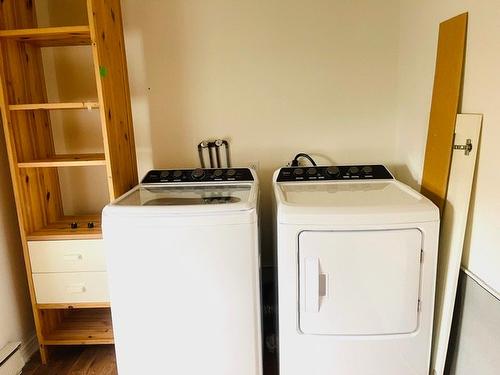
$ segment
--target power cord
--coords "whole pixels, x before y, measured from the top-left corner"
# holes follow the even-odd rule
[[[316,162],[314,161],[312,157],[305,153],[298,153],[294,158],[290,164],[292,167],[300,165],[299,164],[299,158],[304,158],[308,159],[312,166],[317,166]]]

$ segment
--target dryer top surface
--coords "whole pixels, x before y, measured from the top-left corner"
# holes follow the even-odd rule
[[[316,223],[320,224],[331,223],[342,223],[349,224],[421,222],[430,221],[439,221],[439,210],[431,201],[408,186],[396,180],[365,180],[359,181],[274,182],[274,192],[278,210],[279,222],[286,223]]]

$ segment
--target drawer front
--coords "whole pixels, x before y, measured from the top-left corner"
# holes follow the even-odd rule
[[[28,241],[28,245],[32,270],[33,273],[57,272],[89,272],[106,271],[106,266],[103,242],[100,238],[95,240],[70,240],[48,241]]]
[[[37,303],[41,304],[56,303],[109,302],[109,297],[106,272],[85,272],[81,273],[43,273],[33,274],[34,285]]]

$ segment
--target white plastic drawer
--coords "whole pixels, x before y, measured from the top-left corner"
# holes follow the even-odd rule
[[[69,240],[47,241],[28,241],[28,245],[32,270],[33,273],[57,272],[89,272],[106,271],[105,252],[104,254],[103,242],[100,238],[95,240]]]
[[[81,273],[44,273],[32,274],[33,278],[37,303],[41,304],[52,303],[69,303],[98,302],[109,302],[109,297],[106,272],[85,272]]]

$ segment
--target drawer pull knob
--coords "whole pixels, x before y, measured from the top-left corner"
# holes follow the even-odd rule
[[[86,288],[85,285],[81,284],[76,284],[78,285],[71,285],[67,287],[67,292],[73,294],[85,293],[86,292]]]
[[[77,261],[81,261],[83,259],[83,255],[81,254],[67,254],[63,256],[66,261],[72,262]]]

